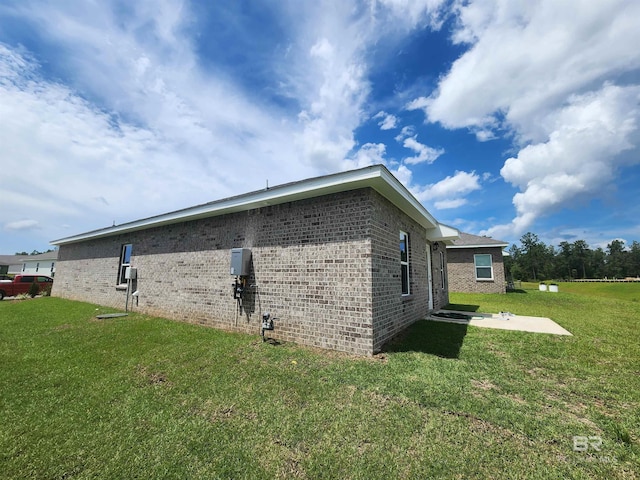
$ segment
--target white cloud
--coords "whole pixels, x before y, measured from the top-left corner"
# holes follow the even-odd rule
[[[412,150],[418,155],[411,157],[404,158],[404,164],[415,165],[425,163],[431,164],[444,153],[444,149],[440,148],[438,149],[427,146],[417,141],[417,136],[412,136],[414,137],[405,138],[403,144],[404,147]]]
[[[436,201],[434,204],[435,208],[439,210],[450,209],[457,208],[466,204],[467,204],[467,200],[462,198],[456,198],[454,199],[444,200],[440,201]]]
[[[450,71],[440,83],[436,94],[421,104],[432,121],[438,121],[449,127],[490,126],[499,121],[496,113],[504,113],[507,121],[524,131],[527,137],[536,134],[535,124],[538,118],[570,95],[585,88],[590,88],[615,75],[640,67],[640,54],[636,46],[640,36],[635,20],[640,14],[640,4],[623,0],[604,2],[579,1],[566,3],[546,0],[526,2],[513,2],[509,0],[494,0],[485,2],[470,2],[459,9],[460,28],[455,33],[454,40],[472,42],[471,49],[455,62]]]
[[[291,24],[293,38],[292,49],[282,66],[283,90],[296,99],[300,106],[297,129],[291,134],[302,163],[324,172],[347,168],[354,163],[352,151],[356,145],[353,132],[366,118],[367,102],[371,88],[368,78],[370,49],[379,43],[381,38],[387,38],[392,43],[418,26],[435,25],[440,17],[444,2],[437,0],[418,2],[390,1],[370,3],[368,12],[350,3],[337,0],[328,0],[318,2],[296,3],[283,7],[286,15],[296,19]],[[380,127],[385,130],[397,127],[397,117],[380,111]]]
[[[109,64],[113,56],[105,46],[105,57],[93,51],[77,69],[77,82],[95,87],[91,78],[93,67],[109,70],[110,85],[101,94],[101,99],[91,93],[83,98],[71,87],[44,79],[34,58],[0,43],[0,115],[3,119],[0,142],[3,146],[3,180],[0,191],[3,201],[0,222],[6,224],[16,218],[31,216],[42,226],[38,239],[16,237],[15,242],[37,242],[33,248],[42,248],[49,240],[70,234],[61,226],[73,222],[73,230],[78,232],[180,208],[247,191],[263,184],[266,178],[278,183],[313,175],[313,170],[296,161],[299,157],[291,140],[292,128],[284,128],[282,120],[259,109],[227,84],[192,70],[187,78],[184,64],[169,68],[156,58],[152,61]],[[73,41],[88,46],[97,39],[95,34]],[[79,21],[72,18],[47,25],[51,29]],[[112,32],[114,42],[133,41],[125,34]],[[136,82],[129,77],[134,70],[148,76]],[[71,27],[64,35],[71,36],[76,29]],[[123,78],[131,83],[124,89]],[[12,229],[12,236],[23,230]],[[144,58],[153,58],[152,51]],[[252,171],[250,177],[241,173]]]
[[[507,181],[520,188],[513,200],[517,215],[510,226],[496,226],[501,232],[511,227],[517,235],[530,228],[535,219],[581,197],[597,195],[602,191],[612,187],[617,167],[636,160],[634,155],[630,157],[619,154],[633,148],[639,139],[638,122],[640,118],[640,86],[622,87],[607,85],[597,92],[573,97],[569,105],[551,115],[548,121],[553,124],[552,133],[546,142],[529,145],[520,151],[517,157],[509,158],[500,172]]]
[[[412,28],[423,22],[429,25],[434,29],[439,29],[442,25],[444,13],[442,9],[446,2],[443,0],[379,0],[376,2],[372,2],[373,6],[377,3],[387,8],[394,15],[402,19],[406,24],[408,28]]]
[[[283,60],[279,72],[285,80],[283,88],[300,106],[297,124],[292,136],[293,143],[300,155],[299,161],[323,172],[343,169],[348,159],[349,154],[356,144],[353,131],[367,117],[364,106],[370,90],[367,74],[366,50],[373,40],[370,18],[354,15],[353,9],[344,2],[327,1],[315,3],[290,5],[285,13],[296,19],[291,25],[294,42],[287,58]]]
[[[12,157],[3,164],[3,198],[17,199],[18,195],[7,195],[7,188],[28,185],[43,195],[4,205],[16,208],[16,217],[24,216],[27,208],[36,209],[41,225],[70,223],[61,218],[73,216],[86,218],[76,229],[87,229],[153,214],[251,190],[269,178],[272,183],[281,183],[343,168],[343,162],[354,145],[353,131],[363,118],[363,104],[368,92],[360,35],[365,26],[350,27],[347,9],[317,9],[342,15],[336,23],[329,13],[321,17],[305,16],[314,28],[304,30],[298,43],[305,48],[294,67],[284,57],[280,66],[282,78],[294,78],[293,96],[304,109],[302,113],[267,108],[223,75],[200,67],[186,28],[193,18],[183,2],[159,2],[136,2],[123,18],[114,12],[108,2],[82,7],[60,4],[53,6],[22,2],[11,9],[29,21],[60,55],[61,70],[71,74],[66,85],[45,80],[35,59],[8,46],[2,46],[0,65],[3,128],[0,134],[4,152]],[[333,46],[345,44],[353,45],[352,50]],[[10,220],[2,214],[0,223]]]
[[[302,108],[298,117],[301,130],[293,133],[293,140],[305,163],[323,171],[348,168],[355,161],[350,152],[356,145],[353,132],[365,118],[368,97],[371,89],[367,75],[369,71],[369,50],[385,38],[391,44],[415,28],[439,28],[444,14],[445,0],[384,0],[357,5],[339,0],[327,0],[318,2],[295,2],[284,8],[289,17],[296,20],[291,22],[295,39],[291,58],[287,58],[285,89],[297,99]],[[379,124],[382,130],[396,129],[398,119],[394,116],[386,113]]]
[[[367,143],[357,150],[352,157],[345,161],[344,168],[347,170],[361,168],[372,165],[381,164],[386,164],[385,156],[386,152],[386,146],[381,143],[376,144],[372,143]]]
[[[456,171],[454,175],[448,176],[442,180],[436,183],[421,187],[415,186],[411,188],[412,192],[420,202],[429,202],[434,201],[435,208],[455,208],[463,205],[467,202],[463,197],[468,194],[481,188],[479,175],[473,172]]]
[[[376,119],[381,119],[378,124],[382,130],[390,130],[396,128],[398,120],[396,116],[387,113],[383,111],[379,111],[373,118]]]
[[[428,106],[429,106],[431,102],[430,101],[427,97],[419,97],[406,104],[405,108],[408,110],[426,110]]]
[[[327,38],[321,38],[311,47],[310,52],[311,57],[317,57],[322,60],[327,62],[331,62],[335,53],[334,49],[330,42],[329,42]]]
[[[20,220],[6,223],[3,228],[8,231],[15,231],[32,230],[40,228],[39,226],[39,222],[35,220],[26,219]]]
[[[473,172],[456,171],[453,176],[449,176],[438,182],[426,186],[414,183],[412,170],[404,164],[394,164],[386,159],[386,146],[381,143],[367,143],[357,150],[352,157],[345,162],[345,169],[363,168],[370,165],[379,164],[385,165],[396,178],[421,202],[433,202],[433,206],[438,210],[453,209],[465,205],[467,201],[464,196],[480,188],[480,176]]]
[[[430,122],[438,122],[448,128],[469,128],[481,142],[500,134],[511,135],[520,151],[506,162],[501,172],[504,179],[521,189],[513,199],[517,215],[510,224],[493,227],[488,233],[499,237],[524,232],[541,216],[563,207],[569,207],[584,195],[597,196],[614,182],[618,166],[638,161],[638,156],[626,152],[638,147],[637,124],[640,116],[637,76],[640,69],[640,33],[636,19],[640,17],[640,3],[622,0],[561,2],[546,0],[515,2],[508,0],[489,0],[461,3],[457,5],[458,21],[452,37],[456,43],[469,45],[469,49],[452,66],[432,95],[419,97],[407,104],[407,109],[422,109]]]
[[[395,137],[394,137],[396,141],[401,142],[406,138],[415,135],[415,127],[410,125],[402,128],[400,133]]]
[[[492,130],[488,129],[477,129],[475,132],[476,139],[481,142],[484,142],[496,139],[497,135]]]
[[[399,165],[396,169],[391,168],[390,171],[402,184],[413,192],[415,189],[420,187],[411,188],[412,180],[412,173],[410,169],[403,165]]]

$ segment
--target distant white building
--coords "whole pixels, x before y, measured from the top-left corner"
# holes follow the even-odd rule
[[[27,274],[34,274],[45,275],[53,277],[55,274],[55,267],[58,255],[58,250],[53,251],[36,255],[29,255],[28,257],[24,257],[21,261],[22,265],[20,273]]]

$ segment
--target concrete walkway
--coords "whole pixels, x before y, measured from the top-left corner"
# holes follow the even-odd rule
[[[497,314],[493,314],[444,310],[439,310],[436,314],[446,314],[451,313],[455,315],[460,314],[470,316],[470,319],[456,318],[450,318],[432,315],[428,317],[429,320],[436,321],[466,324],[479,327],[522,331],[560,335],[567,335],[572,336],[572,334],[549,318],[516,315],[508,312],[504,312]]]

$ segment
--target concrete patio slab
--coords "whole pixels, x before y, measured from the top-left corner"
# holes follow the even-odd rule
[[[552,320],[548,318],[517,315],[509,312],[502,312],[498,314],[469,312],[446,310],[440,310],[433,315],[428,316],[428,320],[445,322],[466,324],[479,327],[542,333],[573,336],[572,334]],[[442,316],[435,316],[439,314],[454,314],[451,316],[456,317],[464,315],[471,318],[453,318]]]

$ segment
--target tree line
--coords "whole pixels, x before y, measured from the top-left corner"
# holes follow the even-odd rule
[[[34,250],[30,253],[29,253],[25,251],[20,252],[16,252],[15,255],[20,256],[20,255],[24,256],[31,255],[38,255],[55,251],[55,249],[49,249],[45,251],[42,251]]]
[[[593,278],[601,278],[620,279],[640,276],[640,243],[634,240],[628,248],[623,240],[614,240],[604,249],[600,247],[593,249],[583,240],[578,240],[574,242],[561,242],[558,247],[547,245],[539,239],[536,234],[529,232],[521,237],[519,246],[514,243],[509,249],[509,256],[505,256],[505,268],[510,279],[526,281],[567,280]]]

